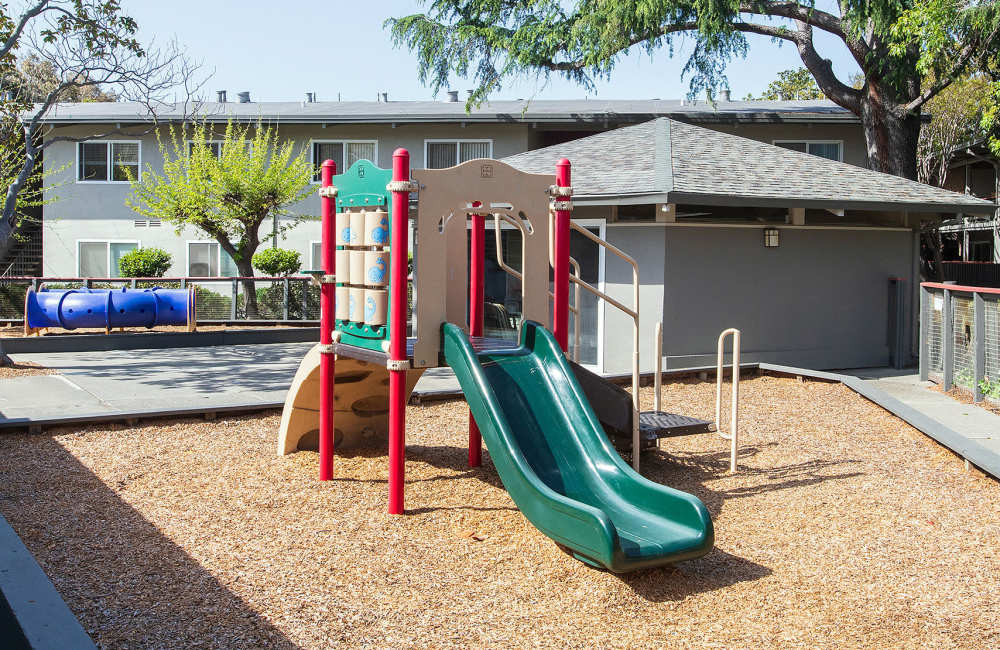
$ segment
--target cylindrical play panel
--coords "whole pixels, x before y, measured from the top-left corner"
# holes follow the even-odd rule
[[[25,327],[36,329],[56,327],[69,330],[84,328],[154,327],[160,325],[189,325],[193,316],[193,295],[191,290],[185,289],[90,289],[82,289],[28,291],[25,302]]]

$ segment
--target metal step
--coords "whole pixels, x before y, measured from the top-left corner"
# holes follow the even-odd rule
[[[649,435],[659,438],[699,434],[715,431],[714,423],[689,416],[660,411],[645,411],[640,414],[640,433],[642,437]]]

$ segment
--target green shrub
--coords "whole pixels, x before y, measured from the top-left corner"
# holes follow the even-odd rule
[[[163,277],[170,268],[172,261],[171,255],[161,248],[136,248],[120,258],[118,262],[121,277]]]
[[[291,281],[289,285],[289,299],[288,320],[319,319],[319,288],[311,285],[307,282]],[[275,282],[271,287],[256,289],[258,301],[258,313],[260,318],[280,320],[284,315],[284,290],[283,283]],[[306,312],[303,319],[303,291],[305,291]]]
[[[301,266],[300,254],[295,251],[278,248],[269,248],[254,254],[252,258],[252,266],[268,276],[275,276],[290,275],[298,272]]]

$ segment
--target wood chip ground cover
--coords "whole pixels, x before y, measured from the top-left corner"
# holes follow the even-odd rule
[[[95,640],[103,647],[303,647],[361,646],[840,647],[996,647],[1000,641],[1000,486],[990,478],[962,471],[962,462],[904,423],[840,385],[762,377],[742,382],[744,446],[739,475],[728,476],[726,443],[712,434],[672,439],[643,461],[646,476],[703,498],[716,523],[716,548],[704,558],[667,568],[620,576],[593,570],[567,556],[526,521],[507,496],[489,462],[474,471],[466,468],[467,410],[463,401],[408,408],[407,517],[386,516],[386,461],[374,450],[337,457],[335,482],[318,483],[316,453],[274,457],[278,414],[211,421],[156,421],[130,428],[113,424],[0,437],[0,507]],[[664,408],[711,420],[715,397],[711,383],[676,382],[663,387]],[[642,389],[643,408],[652,408],[652,390]]]

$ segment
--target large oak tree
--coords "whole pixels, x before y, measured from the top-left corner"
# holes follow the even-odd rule
[[[917,146],[921,125],[921,110],[935,95],[972,69],[985,69],[1000,51],[1000,4],[995,0],[829,0],[823,3],[769,0],[429,0],[426,12],[387,20],[397,44],[408,46],[417,53],[421,78],[437,91],[452,75],[471,76],[478,87],[468,102],[482,102],[508,78],[528,74],[557,74],[587,86],[610,75],[619,58],[636,47],[652,53],[664,48],[672,56],[681,36],[690,38],[694,46],[684,68],[693,95],[727,86],[724,70],[729,59],[748,54],[748,34],[762,35],[792,46],[827,98],[858,116],[863,124],[870,168],[913,179],[917,179]],[[840,40],[862,71],[863,83],[859,89],[837,78],[830,62],[816,50],[815,33],[824,32]]]

